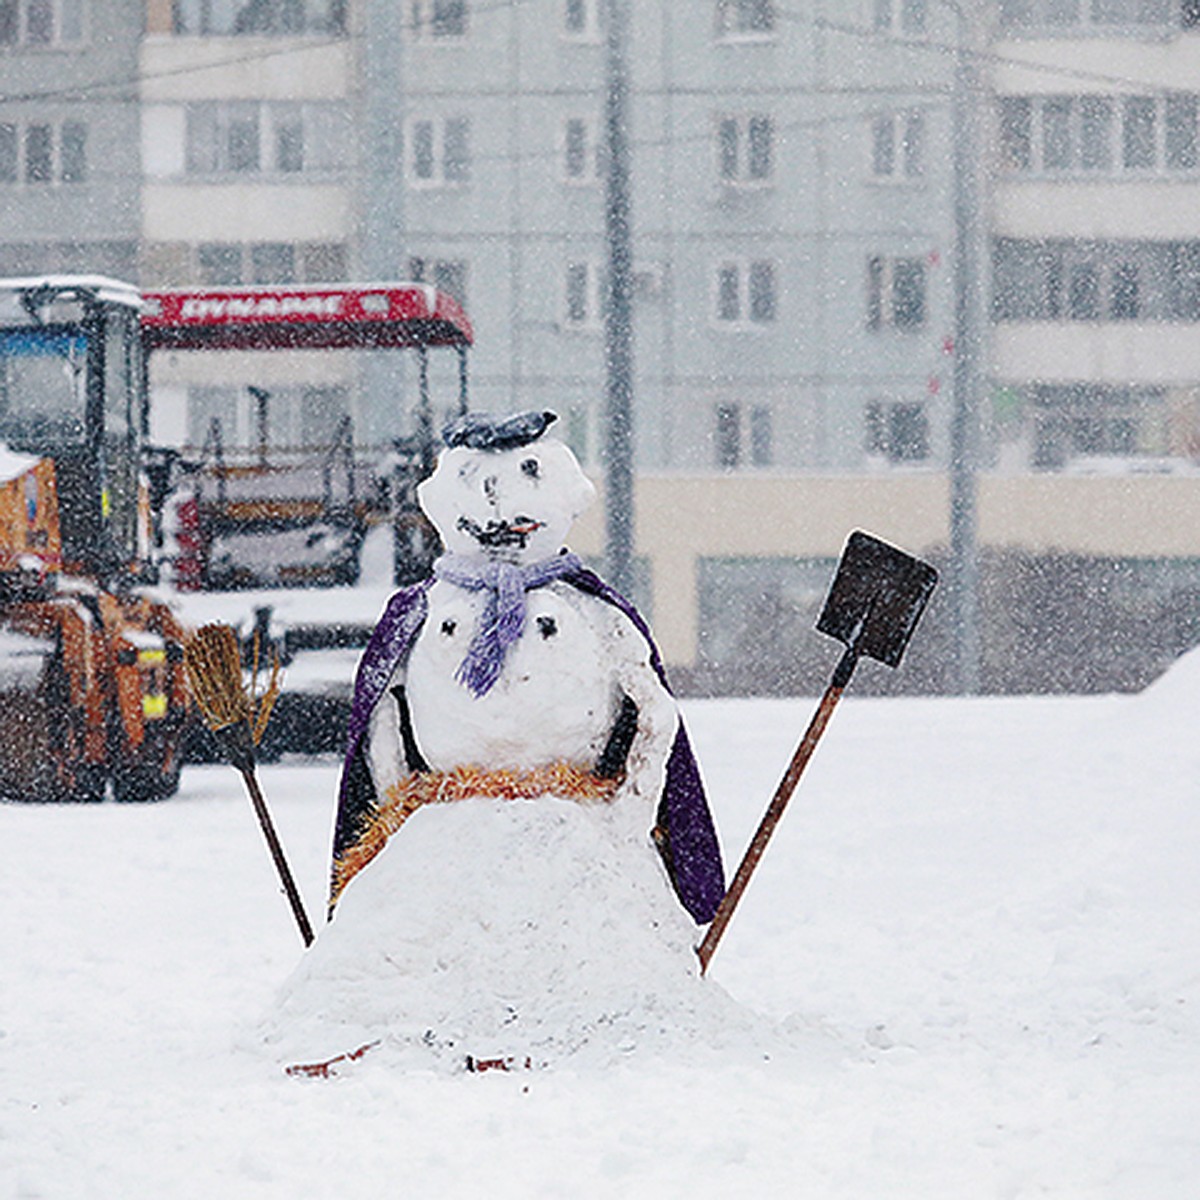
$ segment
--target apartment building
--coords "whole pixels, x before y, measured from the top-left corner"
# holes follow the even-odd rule
[[[800,0],[691,0],[630,6],[637,548],[642,594],[670,663],[703,667],[741,654],[734,612],[811,610],[848,530],[859,525],[920,552],[946,545],[955,345],[953,121],[955,57],[969,43],[984,79],[983,218],[988,234],[984,469],[978,480],[980,544],[1167,564],[1170,579],[1200,583],[1200,492],[1194,471],[1200,429],[1198,149],[1199,7],[1195,0]],[[82,268],[138,277],[145,285],[266,283],[362,277],[426,279],[463,300],[478,335],[472,363],[472,403],[493,410],[551,406],[583,461],[602,482],[605,36],[602,0],[110,0],[1,1],[0,269],[7,272]],[[270,391],[273,444],[316,445],[348,414],[360,445],[381,448],[412,428],[416,381],[371,357],[188,356],[156,355],[152,421],[159,441],[200,446],[217,420],[229,446],[258,436],[249,385]],[[599,557],[604,545],[598,511],[578,529],[577,549]],[[452,404],[455,380],[433,389]]]
[[[947,263],[949,75],[944,54],[931,53],[923,39],[944,35],[946,14],[925,3],[808,5],[793,13],[765,0],[694,0],[686,5],[632,5],[630,37],[637,456],[641,471],[753,472],[804,468],[860,469],[869,461],[926,462],[946,453],[945,344],[952,331]],[[402,146],[405,248],[399,268],[427,273],[466,295],[479,337],[474,370],[476,400],[490,407],[548,405],[565,412],[573,443],[595,465],[602,426],[604,246],[604,44],[601,0],[546,0],[534,5],[413,4],[399,42],[396,141]]]
[[[358,155],[355,118],[357,58],[349,36],[346,6],[338,0],[306,0],[295,3],[211,0],[151,0],[145,6],[145,34],[140,43],[142,206],[140,277],[147,284],[219,286],[345,280],[354,258]],[[338,355],[279,356],[245,353],[157,356],[153,366],[152,433],[165,444],[202,446],[216,422],[226,447],[247,446],[261,433],[251,386],[270,394],[269,440],[280,449],[328,443],[342,416],[367,416],[355,410],[354,366]]]
[[[1190,0],[1113,0],[1068,4],[1034,0],[999,5],[996,33],[993,258],[994,371],[1001,398],[998,425],[1000,461],[1038,470],[1079,470],[1123,463],[1164,470],[1191,468],[1200,449],[1200,349],[1195,334],[1200,305],[1200,7]]]
[[[138,46],[145,0],[108,0],[103,4],[79,0],[7,0],[0,4],[0,275],[55,271],[101,272],[128,278],[136,275],[141,230],[139,140]]]

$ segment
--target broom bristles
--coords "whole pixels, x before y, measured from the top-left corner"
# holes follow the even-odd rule
[[[250,725],[254,745],[260,743],[281,688],[279,658],[274,654],[266,691],[260,696],[256,690],[259,670],[259,639],[256,631],[249,691],[244,687],[240,645],[235,630],[227,624],[215,623],[202,626],[185,643],[185,664],[193,696],[211,729],[219,730],[244,721]]]
[[[280,663],[278,654],[273,652],[270,674],[265,692],[259,697],[256,686],[259,673],[260,647],[259,633],[256,629],[254,637],[249,704],[254,716],[252,731],[253,742],[256,746],[260,744],[272,711],[281,690]]]
[[[185,664],[193,696],[209,727],[216,730],[250,718],[250,705],[243,689],[241,658],[236,632],[226,624],[208,624],[196,631],[185,643]]]

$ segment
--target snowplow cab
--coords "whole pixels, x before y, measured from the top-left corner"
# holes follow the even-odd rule
[[[0,713],[0,796],[38,800],[100,800],[110,784],[118,800],[158,799],[178,788],[179,744],[188,711],[182,664],[182,629],[166,605],[139,592],[137,585],[148,580],[146,498],[141,454],[147,415],[138,290],[103,276],[47,276],[0,279]]]
[[[12,452],[53,459],[63,564],[69,568],[100,577],[136,566],[140,558],[138,509],[140,452],[145,419],[145,388],[139,320],[141,295],[130,285],[100,276],[48,276],[0,280],[0,441]]]

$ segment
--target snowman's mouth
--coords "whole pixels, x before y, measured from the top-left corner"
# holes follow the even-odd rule
[[[530,536],[546,524],[524,516],[518,516],[512,521],[488,521],[486,525],[481,525],[467,517],[463,516],[458,519],[457,524],[458,529],[470,535],[484,548],[513,547],[524,549]]]

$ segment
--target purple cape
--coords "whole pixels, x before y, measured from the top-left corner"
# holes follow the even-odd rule
[[[394,593],[376,627],[359,663],[347,733],[347,748],[341,776],[333,849],[334,862],[360,837],[364,822],[376,805],[376,795],[365,753],[365,739],[371,715],[384,693],[395,669],[406,660],[427,615],[430,579]],[[724,875],[719,846],[699,771],[681,718],[667,762],[663,789],[657,810],[657,823],[667,836],[660,849],[680,902],[698,924],[710,922],[724,894]],[[629,601],[584,567],[564,575],[562,580],[616,607],[630,619],[649,645],[652,666],[664,687],[668,687],[662,660],[646,622]]]

